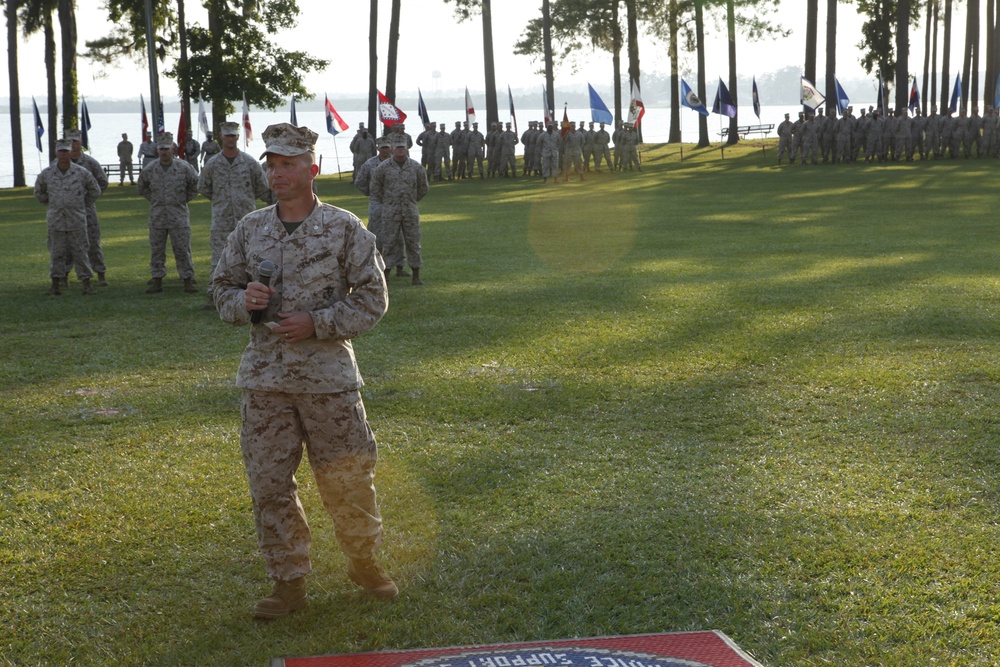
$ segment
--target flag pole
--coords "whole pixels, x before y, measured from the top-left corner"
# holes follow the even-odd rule
[[[339,152],[337,147],[336,136],[332,139],[334,140],[335,156],[337,164],[338,180],[342,180],[342,174],[339,159]]]
[[[683,112],[681,109],[680,120],[680,160],[682,163],[684,159],[683,152]]]

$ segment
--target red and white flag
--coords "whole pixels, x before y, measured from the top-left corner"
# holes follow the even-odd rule
[[[552,122],[552,111],[548,107],[547,92],[545,87],[543,84],[542,88],[543,112],[544,123],[546,127]]]
[[[470,124],[474,123],[476,120],[476,116],[475,111],[471,97],[468,89],[466,86],[465,93],[466,115],[466,122]]]
[[[405,122],[406,114],[392,103],[382,92],[377,90],[378,96],[378,109],[380,121],[388,127]]]
[[[177,135],[176,136],[176,143],[178,147],[178,157],[184,160],[187,140],[187,128],[183,105],[182,105]]]
[[[253,134],[249,116],[249,108],[246,97],[246,94],[244,90],[243,95],[242,120],[244,131],[244,139],[245,147],[248,146],[249,142],[253,140]]]
[[[342,118],[333,106],[326,95],[325,97],[325,112],[327,128],[328,132],[334,136],[348,129],[348,124]]]
[[[141,131],[142,141],[149,141],[149,125],[145,106],[143,97],[140,94]]]
[[[631,100],[629,112],[629,121],[634,127],[638,128],[644,113],[644,106],[638,86],[636,81],[633,81],[631,87]]]

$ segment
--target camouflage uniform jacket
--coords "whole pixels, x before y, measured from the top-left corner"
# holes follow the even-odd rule
[[[97,182],[87,169],[72,163],[64,174],[57,166],[52,165],[42,170],[37,177],[34,186],[34,195],[39,202],[48,206],[46,220],[49,229],[55,231],[73,231],[86,230],[87,224],[86,207],[96,201],[101,195],[101,190]]]
[[[237,385],[245,389],[291,393],[334,393],[357,390],[364,384],[355,360],[351,339],[372,329],[386,312],[388,301],[383,261],[375,247],[375,238],[351,212],[318,202],[304,222],[290,236],[277,217],[276,205],[263,208],[244,217],[230,236],[212,279],[213,296],[222,320],[235,325],[247,325],[251,318],[245,307],[245,286],[259,279],[258,266],[266,258],[278,266],[269,283],[276,290],[261,321],[273,321],[276,312],[310,312],[315,326],[315,337],[290,345],[262,323],[252,326],[237,376]]]
[[[198,177],[192,166],[185,161],[174,158],[169,167],[164,168],[158,160],[149,164],[142,169],[137,179],[137,191],[150,202],[149,228],[165,229],[190,227],[189,211],[187,203],[198,194]]]
[[[212,226],[218,229],[233,229],[241,218],[256,209],[256,199],[271,203],[271,193],[261,165],[245,152],[240,151],[231,162],[224,154],[217,154],[204,165],[198,181],[198,191],[212,201]]]
[[[565,149],[568,155],[573,156],[582,157],[584,144],[585,142],[584,133],[577,130],[571,130],[564,139]]]
[[[107,175],[100,163],[97,159],[85,153],[81,153],[79,157],[72,159],[74,163],[88,170],[93,175],[99,186],[103,193],[108,187],[108,182]]]
[[[409,158],[401,164],[391,158],[386,160],[374,170],[370,187],[371,196],[382,203],[383,219],[419,218],[419,210],[417,204],[430,190],[426,172],[419,163]]]

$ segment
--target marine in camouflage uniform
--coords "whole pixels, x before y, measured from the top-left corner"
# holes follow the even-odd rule
[[[128,139],[127,133],[122,133],[122,140],[117,146],[117,153],[119,160],[120,186],[123,185],[124,179],[127,172],[131,184],[134,184],[134,178],[132,157],[133,145]]]
[[[579,174],[581,182],[584,178],[583,149],[585,139],[583,131],[579,131],[575,128],[575,124],[571,122],[569,131],[563,139],[563,144],[565,155],[564,173],[568,182],[571,169],[574,174]]]
[[[149,234],[151,253],[151,279],[147,293],[162,293],[162,280],[166,273],[166,244],[169,237],[178,272],[184,283],[184,292],[196,293],[192,259],[190,218],[188,204],[198,193],[198,176],[187,162],[173,158],[173,139],[171,133],[162,133],[157,140],[159,160],[143,168],[137,181],[137,192],[150,201]]]
[[[138,149],[137,154],[140,164],[140,168],[143,168],[158,159],[156,144],[152,137],[147,135],[141,143]]]
[[[555,183],[560,172],[560,164],[559,160],[561,151],[562,137],[560,133],[556,131],[554,123],[549,123],[545,132],[540,136],[539,141],[540,151],[542,159],[542,170],[543,182],[547,182],[550,177]]]
[[[528,128],[522,134],[520,138],[520,142],[523,147],[522,168],[522,175],[527,176],[534,158],[535,146],[535,142],[534,121],[529,121]]]
[[[87,228],[89,247],[88,252],[91,269],[97,274],[97,285],[101,287],[109,286],[105,275],[107,271],[101,241],[101,229],[95,200],[87,204]],[[98,160],[90,155],[83,152],[82,141],[82,132],[76,128],[67,131],[65,137],[71,140],[71,158],[74,163],[86,169],[93,175],[99,186],[102,193],[107,190],[108,184],[107,175]]]
[[[238,148],[239,124],[231,122],[221,124],[223,147],[221,152],[206,163],[198,179],[198,192],[212,201],[212,219],[210,231],[211,264],[209,277],[214,272],[229,235],[242,217],[256,209],[256,199],[270,203],[272,198],[266,177],[258,161]]]
[[[103,193],[94,176],[86,169],[73,163],[71,159],[71,140],[64,139],[56,142],[57,161],[42,170],[36,178],[34,186],[34,197],[41,203],[47,205],[47,243],[50,253],[50,263],[49,272],[52,283],[48,293],[52,295],[61,295],[60,286],[67,276],[71,265],[75,269],[78,279],[82,282],[84,296],[96,293],[90,282],[92,275],[88,254],[87,208]]]
[[[202,143],[200,152],[203,166],[214,156],[221,152],[221,147],[218,142],[214,140],[212,132],[206,132],[206,140]]]
[[[355,181],[355,185],[360,192],[369,197],[368,220],[367,229],[376,236],[376,248],[386,261],[387,267],[396,266],[396,276],[408,276],[403,267],[405,259],[403,255],[396,257],[387,257],[385,253],[385,235],[382,222],[382,204],[380,200],[371,194],[371,175],[379,165],[390,157],[391,143],[388,136],[383,136],[376,139],[378,154],[363,164]],[[404,245],[400,237],[398,247],[399,252],[403,251]]]
[[[452,179],[452,167],[450,159],[451,138],[447,131],[446,126],[442,122],[440,129],[435,138],[435,153],[433,161],[433,174],[436,180],[440,181],[443,180],[442,171],[442,161],[444,164],[444,173],[450,182]]]
[[[200,148],[200,143],[195,137],[191,136],[191,130],[189,127],[188,130],[189,138],[185,145],[185,153],[184,158],[192,167],[198,174],[200,164],[199,160]]]
[[[783,157],[788,153],[790,157],[790,145],[792,133],[792,123],[789,118],[790,114],[786,113],[784,116],[784,121],[779,124],[777,128],[777,132],[779,140],[777,152],[777,164],[780,165]]]
[[[468,132],[467,128],[463,131],[461,121],[456,121],[455,128],[450,134],[452,145],[452,163],[455,178],[462,179],[466,177],[467,145],[467,136]]]
[[[373,172],[370,189],[371,195],[382,202],[382,229],[385,236],[385,255],[391,258],[402,257],[403,249],[399,247],[401,240],[405,247],[407,261],[412,271],[412,284],[421,286],[420,270],[422,266],[420,217],[418,203],[430,191],[426,173],[417,162],[408,157],[405,144],[396,139],[392,147],[392,158],[384,161]],[[442,125],[442,134],[447,135]]]
[[[599,174],[601,171],[601,162],[602,156],[610,172],[613,169],[613,164],[611,161],[611,155],[609,146],[610,142],[610,135],[605,129],[605,124],[600,122],[599,127],[595,134],[594,143],[595,169]]]
[[[497,173],[499,169],[500,155],[500,138],[502,134],[497,123],[491,123],[489,132],[485,135],[486,145],[487,172],[490,177],[494,177]]]
[[[417,135],[415,142],[421,149],[421,165],[430,171],[434,153],[434,144],[436,132],[436,123],[427,123],[423,132]]]
[[[364,123],[360,123],[359,128],[349,147],[353,155],[353,167],[355,179],[360,166],[367,160],[376,155],[376,148],[375,139],[364,126]]]
[[[505,178],[509,173],[511,177],[517,178],[517,173],[516,156],[515,152],[516,146],[519,142],[517,135],[511,128],[511,124],[509,121],[506,125],[506,130],[502,132],[499,139],[500,161],[499,171]]]
[[[478,123],[473,123],[472,128],[469,133],[467,147],[467,162],[469,174],[469,178],[472,178],[475,166],[477,165],[481,181],[484,177],[483,156],[485,141],[485,137],[478,129]]]
[[[262,135],[267,149],[267,174],[279,202],[244,217],[228,240],[213,280],[213,291],[221,320],[241,327],[250,324],[250,341],[243,353],[236,381],[242,393],[241,447],[251,495],[259,547],[268,575],[275,582],[273,592],[255,604],[255,617],[267,619],[286,615],[306,604],[306,577],[311,571],[311,532],[297,492],[296,472],[305,452],[325,508],[332,519],[336,537],[348,561],[348,577],[379,599],[396,597],[399,589],[374,558],[384,536],[374,483],[378,448],[359,391],[363,384],[351,340],[373,328],[388,309],[384,263],[375,246],[375,238],[351,212],[317,201],[311,186],[319,168],[315,163],[316,132],[284,123],[268,127]],[[267,259],[277,266],[267,286],[260,281],[260,264]],[[261,323],[253,323],[253,313],[261,313]]]

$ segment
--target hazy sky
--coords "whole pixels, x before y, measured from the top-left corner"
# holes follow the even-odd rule
[[[404,0],[402,10],[397,91],[405,94],[419,87],[427,97],[437,91],[469,87],[474,94],[483,90],[482,35],[480,19],[457,24],[452,6],[440,0]],[[332,61],[324,73],[307,75],[306,85],[313,94],[331,96],[364,94],[368,79],[368,27],[369,3],[363,0],[299,0],[301,13],[298,27],[275,40],[286,48],[307,51],[313,56]],[[514,56],[514,46],[528,20],[540,12],[540,0],[494,0],[493,28],[497,86],[528,87],[543,84],[538,64],[523,56]],[[742,39],[738,45],[740,75],[759,75],[789,66],[800,66],[804,59],[805,0],[782,0],[774,19],[793,32],[787,37],[751,44]],[[145,68],[130,61],[101,74],[88,60],[78,58],[79,93],[86,98],[136,98],[141,91],[148,99],[149,83]],[[866,76],[858,63],[861,21],[854,6],[841,4],[838,15],[838,77],[842,80]],[[556,88],[589,82],[599,87],[610,87],[612,75],[610,55],[602,52],[587,52],[577,59],[575,73],[570,62],[556,67]],[[42,39],[37,36],[20,44],[19,62],[22,102],[32,96],[43,100],[45,93]],[[727,75],[727,48],[723,29],[713,20],[708,21],[706,78],[709,83]],[[107,33],[100,0],[76,0],[80,51],[84,51],[84,42]],[[670,71],[665,47],[646,36],[640,36],[640,60],[643,73]],[[384,87],[385,47],[387,39],[390,2],[381,0],[379,20],[380,68],[378,80]],[[923,33],[911,32],[911,72],[919,72],[923,62]],[[205,24],[204,10],[193,0],[186,4],[188,22]],[[161,94],[167,98],[178,95],[173,81],[160,77]],[[688,54],[682,64],[683,75],[694,79],[694,55]],[[965,12],[956,10],[956,43],[960,43]],[[824,48],[818,48],[818,77],[822,82],[825,69]],[[825,39],[825,3],[820,3],[820,41]],[[9,95],[6,75],[0,78],[0,97]],[[7,51],[3,48],[1,58],[6,72]]]

